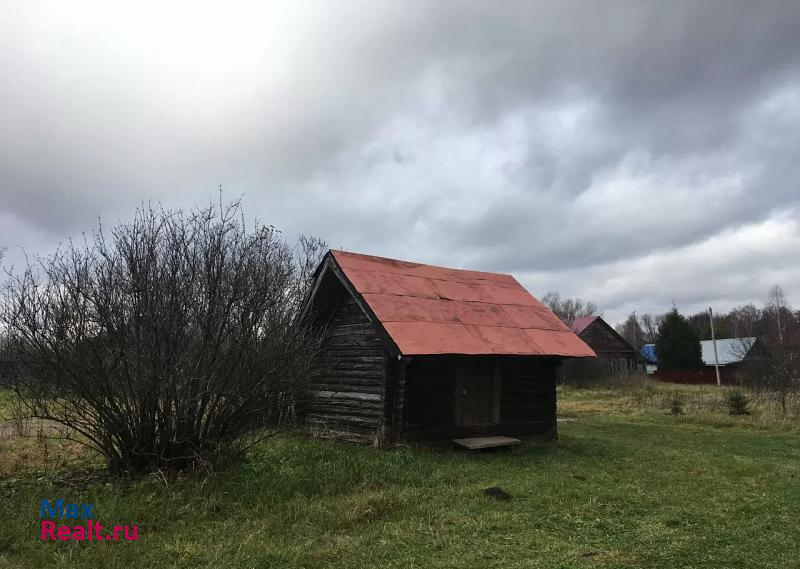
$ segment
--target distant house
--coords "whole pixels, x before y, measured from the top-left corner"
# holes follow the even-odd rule
[[[445,268],[339,251],[329,251],[318,269],[305,313],[326,326],[326,337],[321,356],[322,372],[310,382],[304,421],[313,434],[376,444],[405,440],[433,440],[474,435],[496,435],[553,437],[556,432],[556,371],[563,358],[595,356],[593,351],[510,275]]]
[[[720,382],[726,384],[733,384],[737,382],[739,373],[745,363],[752,358],[758,357],[760,349],[760,343],[756,337],[744,337],[740,338],[716,339],[717,357],[720,373]],[[716,383],[716,372],[714,348],[714,342],[710,340],[700,341],[703,368],[699,370],[674,370],[656,369],[655,377],[661,380],[675,383],[712,384]],[[657,366],[657,356],[654,344],[647,344],[642,349],[642,353],[648,362],[648,370],[652,360],[653,366]]]
[[[571,330],[588,345],[598,356],[596,360],[586,361],[565,362],[563,369],[563,378],[568,379],[588,379],[606,376],[629,374],[638,371],[638,359],[635,348],[600,316],[589,316],[575,319],[570,325]]]
[[[742,364],[745,360],[753,355],[758,341],[756,337],[746,337],[742,338],[716,339],[718,363],[720,367],[729,367],[734,368]],[[714,367],[715,365],[715,358],[713,340],[700,341],[701,347],[701,355],[704,365]]]
[[[656,353],[655,344],[651,343],[643,345],[640,351],[640,356],[644,361],[647,374],[653,374],[657,369],[658,362]]]

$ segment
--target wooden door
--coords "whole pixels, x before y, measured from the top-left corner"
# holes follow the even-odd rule
[[[459,363],[458,370],[457,393],[457,409],[456,420],[459,425],[479,425],[497,423],[497,396],[498,386],[495,372],[491,360],[467,360]]]

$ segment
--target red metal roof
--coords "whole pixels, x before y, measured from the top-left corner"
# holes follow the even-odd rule
[[[598,316],[587,316],[578,318],[571,322],[569,326],[575,334],[579,334],[583,332],[586,328],[598,318]]]
[[[505,354],[576,357],[595,356],[594,352],[547,308],[529,293],[510,275],[445,268],[339,251],[330,251],[351,285],[359,293],[403,354],[410,355],[445,354]]]

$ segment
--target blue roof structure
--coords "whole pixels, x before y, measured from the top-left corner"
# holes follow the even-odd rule
[[[641,347],[640,353],[645,360],[649,363],[656,364],[658,363],[655,347],[655,344],[646,344]]]

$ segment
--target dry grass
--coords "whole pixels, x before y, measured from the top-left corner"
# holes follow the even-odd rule
[[[75,441],[65,439],[62,430],[36,419],[14,417],[12,394],[6,391],[0,391],[0,457],[0,479],[6,479],[38,473],[56,471],[96,463],[96,458],[90,450]]]
[[[682,385],[659,382],[642,375],[599,382],[588,388],[559,387],[559,416],[564,417],[577,417],[583,415],[653,415],[669,414],[676,404],[680,407],[682,420],[720,426],[743,426],[762,429],[777,429],[783,431],[800,430],[800,405],[795,401],[785,413],[771,393],[757,393],[742,387],[706,385]],[[737,391],[745,394],[751,403],[750,414],[745,416],[730,416],[729,398],[732,393]]]
[[[37,472],[46,472],[83,466],[91,459],[92,453],[78,443],[71,441],[57,440],[33,436],[35,437],[11,437],[0,441],[0,456],[4,457],[0,464],[0,479],[7,478],[14,478]]]

